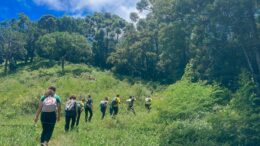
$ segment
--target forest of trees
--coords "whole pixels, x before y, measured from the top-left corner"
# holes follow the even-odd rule
[[[141,0],[136,7],[138,11],[148,13],[146,18],[143,19],[139,18],[138,14],[133,12],[130,16],[132,22],[128,22],[118,16],[108,13],[95,13],[84,18],[76,18],[67,16],[59,17],[58,18],[51,15],[42,16],[38,21],[32,21],[24,14],[20,14],[19,18],[10,20],[2,21],[0,25],[0,63],[4,65],[5,74],[16,70],[17,64],[33,62],[36,56],[61,61],[61,66],[64,66],[64,61],[90,64],[105,69],[110,69],[117,73],[147,80],[151,80],[158,81],[162,83],[172,83],[180,79],[183,75],[186,69],[192,81],[206,80],[210,83],[217,82],[232,90],[236,90],[238,86],[236,81],[240,72],[244,69],[251,73],[252,79],[256,84],[259,90],[260,78],[260,44],[258,31],[260,27],[259,4],[259,0],[145,0]]]

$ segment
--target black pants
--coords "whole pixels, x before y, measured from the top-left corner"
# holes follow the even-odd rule
[[[78,110],[76,122],[76,126],[80,125],[79,124],[81,114],[81,110],[79,108]]]
[[[77,116],[76,111],[65,111],[65,131],[68,131],[70,126],[72,131],[73,127],[74,128],[76,120],[76,114]]]
[[[111,107],[110,110],[110,115],[112,116],[116,116],[118,114],[119,108],[117,107]]]
[[[151,104],[145,104],[145,108],[146,108],[149,113],[151,109]]]
[[[127,110],[128,108],[128,111],[132,111],[134,114],[135,115],[136,114],[133,106],[128,106]]]
[[[106,107],[102,107],[100,108],[102,115],[102,119],[104,119],[106,111]]]
[[[56,112],[42,112],[41,115],[42,130],[41,139],[41,143],[42,143],[46,142],[44,141],[49,142],[49,140],[50,140],[55,126],[56,120]]]
[[[93,114],[92,108],[88,107],[86,107],[85,110],[85,119],[86,123],[88,120],[90,122],[92,118]],[[89,115],[89,116],[88,117],[88,115]]]

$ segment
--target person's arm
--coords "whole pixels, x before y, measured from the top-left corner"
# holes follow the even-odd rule
[[[61,109],[61,103],[59,101],[58,105],[57,114],[57,121],[60,121]]]
[[[38,108],[35,115],[34,121],[36,124],[39,118],[39,115],[41,112],[43,105],[42,101],[40,101],[39,104]]]
[[[92,111],[94,107],[93,104],[93,99],[92,98],[91,103]]]
[[[85,103],[81,102],[81,113],[84,109],[84,104]]]
[[[76,118],[78,115],[78,109],[79,111],[77,104],[77,102],[75,102],[76,114]]]

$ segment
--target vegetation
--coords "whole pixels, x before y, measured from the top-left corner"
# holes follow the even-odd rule
[[[64,102],[69,95],[74,94],[78,97],[83,95],[92,94],[94,98],[94,121],[89,124],[81,123],[79,130],[67,134],[63,132],[63,121],[56,126],[52,145],[159,145],[163,146],[174,145],[207,145],[211,146],[226,145],[243,145],[247,146],[260,145],[259,111],[260,99],[260,56],[259,43],[260,9],[259,0],[140,0],[136,7],[138,11],[148,13],[146,18],[140,18],[137,13],[131,13],[130,18],[132,22],[127,22],[118,16],[108,13],[95,13],[84,18],[77,18],[66,16],[58,18],[51,15],[42,16],[38,21],[32,21],[24,14],[20,14],[18,19],[7,20],[0,23],[0,116],[1,120],[0,145],[37,145],[41,126],[35,127],[31,121],[40,97],[49,85],[54,85],[58,87],[58,92]],[[98,104],[101,99],[106,96],[114,96],[118,94],[123,95],[123,102],[130,94],[137,97],[136,107],[137,117],[126,112],[123,105],[120,114],[115,121],[107,117],[103,122],[99,118],[100,114]],[[147,114],[143,106],[144,98],[148,95],[153,95],[152,113]]]
[[[146,85],[140,83],[130,84],[125,81],[121,81],[109,71],[102,72],[90,67],[83,65],[67,64],[64,75],[54,61],[52,64],[47,61],[40,61],[37,63],[20,69],[17,73],[1,78],[1,82],[0,86],[1,90],[0,95],[1,96],[0,101],[1,108],[0,113],[1,120],[0,124],[1,128],[0,137],[0,145],[37,145],[41,130],[40,122],[36,128],[33,123],[33,117],[37,107],[39,98],[51,84],[59,87],[57,92],[62,98],[63,105],[67,97],[74,94],[78,97],[90,94],[94,97],[94,117],[93,122],[89,124],[84,122],[84,111],[82,115],[79,132],[75,131],[68,135],[64,135],[64,120],[57,124],[55,131],[53,144],[58,145],[70,145],[71,143],[75,143],[75,145],[94,145],[117,145],[120,143],[128,143],[132,145],[148,144],[155,145],[158,140],[156,133],[153,132],[156,128],[153,123],[155,111],[147,116],[144,107],[144,96],[151,94],[151,92]],[[110,96],[110,101],[115,94],[119,94],[123,97],[120,114],[117,120],[111,120],[108,110],[106,120],[101,121],[101,114],[99,110],[99,102],[106,96]],[[134,119],[132,114],[126,112],[126,106],[124,102],[128,97],[130,95],[136,95],[138,101],[137,105],[138,115]],[[89,78],[94,78],[97,80],[92,80]],[[49,68],[47,67],[54,65],[53,67]],[[147,124],[143,124],[143,122],[147,122]],[[77,139],[81,136],[80,140]],[[26,131],[24,135],[24,130]]]

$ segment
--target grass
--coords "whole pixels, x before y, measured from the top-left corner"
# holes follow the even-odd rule
[[[57,94],[62,97],[63,107],[65,101],[68,96],[73,95],[84,97],[90,93],[94,99],[94,112],[93,121],[90,123],[84,123],[84,111],[82,114],[80,126],[77,130],[68,133],[64,133],[64,116],[57,124],[50,145],[63,146],[110,145],[114,145],[119,146],[123,145],[154,146],[158,145],[158,125],[155,121],[157,116],[157,110],[154,109],[152,113],[148,114],[144,108],[144,97],[151,94],[149,86],[140,82],[131,84],[125,80],[119,79],[108,71],[101,71],[89,66],[77,64],[68,64],[65,68],[65,74],[61,74],[59,65],[50,65],[46,60],[33,65],[25,66],[20,69],[15,73],[0,78],[0,118],[3,119],[0,123],[0,145],[7,146],[11,145],[34,146],[38,144],[41,131],[41,127],[40,122],[35,126],[32,120],[38,104],[39,97],[44,93],[48,86],[53,85],[57,87]],[[117,94],[120,94],[123,98],[119,116],[115,119],[110,118],[107,110],[107,116],[102,122],[99,107],[100,100],[109,95],[110,99]],[[125,101],[129,95],[133,95],[137,97],[136,106],[137,115],[136,116],[126,111]],[[89,77],[97,79],[95,80],[89,80]]]
[[[89,94],[93,95],[94,105],[94,115],[91,123],[84,123],[84,111],[82,114],[79,128],[67,133],[64,132],[64,116],[57,124],[49,146],[156,146],[165,146],[172,145],[176,146],[191,145],[198,146],[205,145],[209,146],[226,145],[239,145],[244,138],[240,138],[243,133],[238,133],[236,126],[244,129],[239,119],[241,119],[239,112],[231,108],[232,101],[230,91],[218,85],[209,85],[202,81],[193,83],[184,79],[168,87],[159,85],[155,83],[143,83],[139,81],[133,82],[133,80],[117,76],[108,71],[101,71],[97,69],[86,65],[76,64],[67,64],[65,68],[66,69],[64,74],[60,72],[60,67],[54,63],[45,61],[40,61],[35,64],[24,66],[15,73],[0,78],[0,146],[34,146],[38,144],[41,131],[41,127],[40,122],[34,126],[33,119],[40,97],[46,90],[48,86],[53,85],[57,87],[57,94],[61,96],[63,105],[62,109],[68,96],[75,95],[78,97],[84,97]],[[99,110],[99,103],[106,95],[111,100],[116,94],[120,94],[122,98],[118,117],[115,119],[110,118],[107,110],[107,115],[104,120],[101,120],[101,113]],[[137,99],[135,106],[137,115],[127,112],[125,102],[129,95],[134,95]],[[154,94],[152,95],[153,99],[152,111],[148,114],[144,107],[144,97],[151,94],[153,89]],[[259,142],[257,138],[252,138],[254,144]],[[97,80],[89,80],[89,78],[94,78]],[[257,115],[251,119],[257,119]],[[257,132],[259,128],[254,128]],[[244,123],[248,122],[244,119]]]

